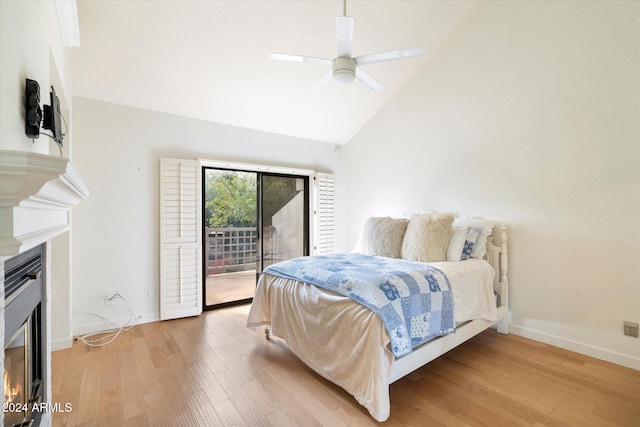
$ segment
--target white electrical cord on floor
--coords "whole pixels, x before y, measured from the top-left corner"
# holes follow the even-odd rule
[[[87,313],[98,317],[114,326],[114,328],[98,332],[86,334],[81,336],[74,333],[74,337],[82,341],[85,345],[95,347],[105,346],[114,342],[120,334],[129,330],[138,325],[138,320],[128,302],[123,296],[117,293],[107,300],[111,301],[116,298],[122,299],[130,314],[129,319],[121,326],[116,325],[114,322],[101,315],[94,313]]]

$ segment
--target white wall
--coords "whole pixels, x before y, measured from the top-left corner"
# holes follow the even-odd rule
[[[30,1],[4,0],[0,3],[0,26],[2,33],[0,40],[0,85],[2,92],[0,99],[1,122],[0,133],[0,149],[7,150],[30,151],[49,155],[50,139],[42,135],[34,142],[25,135],[24,91],[26,78],[38,81],[41,93],[41,104],[50,104],[49,91],[53,83],[64,107],[70,108],[66,102],[71,91],[67,69],[66,51],[63,47],[53,2],[49,1]]]
[[[631,2],[491,2],[452,40],[348,143],[345,149],[348,174],[348,244],[353,244],[366,217],[373,215],[395,215],[429,209],[490,218],[510,226],[511,307],[513,332],[640,369],[640,340],[623,336],[623,320],[640,321],[640,4]]]
[[[96,313],[111,319],[124,319],[128,312],[122,304],[111,307],[104,307],[104,296],[119,292],[130,302],[136,314],[143,316],[143,322],[158,319],[159,299],[147,300],[148,289],[154,289],[159,296],[159,162],[161,157],[197,158],[290,167],[337,173],[337,181],[344,181],[340,174],[342,157],[334,152],[335,145],[245,129],[80,98],[74,98],[74,163],[91,192],[91,197],[74,210],[74,231],[72,245],[74,253],[72,318],[76,332],[103,327],[98,318],[85,313]],[[344,230],[338,230],[339,244],[344,245]],[[336,215],[344,217],[344,210]]]

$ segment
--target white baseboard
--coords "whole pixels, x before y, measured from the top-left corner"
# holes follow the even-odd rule
[[[579,353],[633,369],[640,370],[640,358],[631,355],[620,353],[600,347],[541,332],[511,323],[510,325],[510,332],[520,336]]]
[[[64,338],[53,340],[51,342],[51,351],[56,351],[71,348],[73,340],[73,337],[69,336]]]
[[[103,331],[110,330],[114,328],[113,324],[120,325],[125,325],[129,318],[124,316],[123,318],[111,320],[112,323],[106,321],[102,321],[73,326],[73,333],[76,335],[83,335],[91,333],[98,333]],[[139,324],[149,323],[161,320],[158,312],[139,316],[138,315],[137,322]]]

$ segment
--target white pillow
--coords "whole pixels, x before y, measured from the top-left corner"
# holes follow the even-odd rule
[[[399,219],[388,217],[371,217],[365,223],[361,232],[360,247],[360,252],[369,255],[396,258],[400,257],[402,243],[408,220],[406,219]]]
[[[451,235],[449,243],[447,248],[446,255],[446,261],[460,261],[462,252],[466,241],[468,227],[452,227]]]
[[[401,250],[401,257],[408,260],[424,262],[437,261],[444,261],[451,234],[451,227],[454,217],[452,214],[425,214],[423,215],[414,215],[408,222]]]
[[[456,218],[453,223],[453,227],[469,227],[467,234],[470,242],[474,243],[469,254],[468,254],[470,258],[479,259],[483,259],[486,253],[486,244],[488,236],[492,233],[494,225],[493,223],[487,220],[479,218]],[[475,228],[479,233],[475,242],[472,242],[474,233],[472,230]],[[477,230],[477,228],[481,228],[481,230]]]

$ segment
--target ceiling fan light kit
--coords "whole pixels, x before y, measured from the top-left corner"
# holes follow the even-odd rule
[[[354,18],[346,16],[346,0],[344,0],[344,16],[336,18],[336,32],[337,54],[336,58],[332,59],[321,58],[287,54],[273,53],[269,54],[270,59],[298,62],[307,62],[321,64],[331,64],[332,68],[309,86],[306,91],[311,92],[316,90],[329,80],[333,80],[338,83],[345,84],[353,82],[356,78],[371,89],[377,92],[384,88],[380,83],[362,70],[361,65],[418,56],[422,55],[422,48],[419,47],[366,55],[353,58],[351,57],[354,26]]]
[[[351,83],[355,80],[356,74],[356,62],[353,58],[345,57],[336,57],[332,62],[332,76],[334,81],[338,83],[345,84]]]

